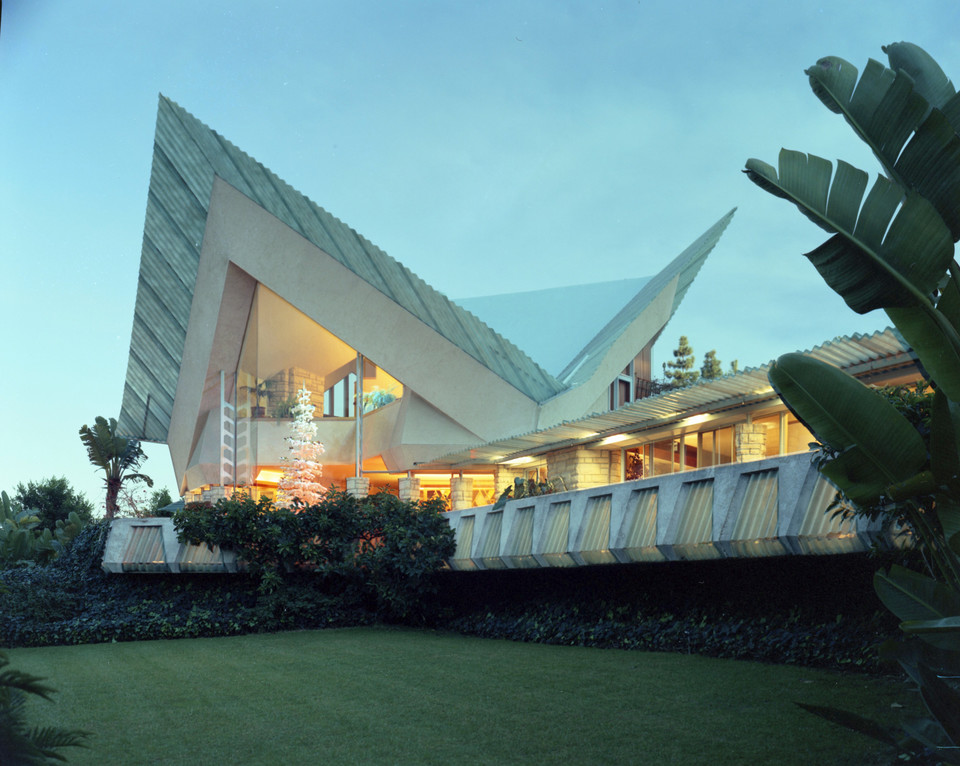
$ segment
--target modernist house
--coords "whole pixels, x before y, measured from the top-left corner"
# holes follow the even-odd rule
[[[734,214],[728,213],[652,277],[575,287],[580,313],[556,311],[570,295],[562,288],[453,302],[164,96],[160,98],[129,363],[119,423],[127,436],[168,443],[181,493],[187,500],[220,498],[238,486],[255,495],[274,494],[281,472],[294,394],[302,385],[311,391],[324,458],[324,479],[357,494],[386,488],[408,498],[448,495],[459,544],[453,567],[548,566],[849,549],[867,544],[875,530],[853,528],[823,515],[833,493],[811,467],[807,450],[812,437],[775,396],[762,367],[650,397],[651,349]],[[909,383],[918,377],[913,355],[893,330],[837,340],[812,351],[870,382]],[[491,506],[505,487],[525,478],[553,482],[564,492]],[[550,316],[554,333],[543,333],[543,316]]]

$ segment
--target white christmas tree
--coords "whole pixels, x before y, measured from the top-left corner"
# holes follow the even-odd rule
[[[291,423],[291,436],[285,437],[289,445],[290,457],[281,458],[285,465],[278,487],[277,505],[290,506],[295,499],[306,505],[316,503],[327,490],[318,482],[322,474],[322,464],[318,461],[324,450],[323,445],[315,440],[317,428],[313,421],[314,405],[310,403],[311,393],[304,385],[298,392],[298,401],[292,411],[294,417]]]

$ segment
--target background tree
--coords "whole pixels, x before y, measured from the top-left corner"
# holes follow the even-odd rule
[[[723,370],[721,361],[717,359],[716,350],[711,350],[705,353],[703,362],[700,369],[700,377],[704,379],[715,379],[723,376]]]
[[[152,491],[147,506],[147,514],[155,516],[159,510],[174,502],[170,492],[166,487]]]
[[[694,369],[695,363],[695,356],[686,336],[680,336],[678,347],[673,352],[674,361],[663,363],[664,376],[670,388],[681,388],[697,381],[701,373]]]
[[[72,489],[65,477],[51,477],[38,482],[18,483],[13,499],[24,508],[33,511],[40,518],[40,527],[55,530],[57,521],[67,522],[72,511],[85,523],[92,521],[93,505],[83,494]]]
[[[124,484],[143,482],[152,488],[153,482],[150,477],[139,472],[140,467],[147,457],[143,451],[138,440],[122,436],[117,434],[117,422],[115,418],[106,419],[97,415],[93,428],[83,425],[78,433],[86,449],[90,462],[105,473],[104,481],[106,486],[105,519],[112,520],[118,509],[117,499],[121,488]]]

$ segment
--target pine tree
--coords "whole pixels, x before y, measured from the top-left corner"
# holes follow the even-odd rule
[[[704,379],[714,379],[722,376],[723,372],[722,363],[717,358],[715,350],[711,350],[705,353],[703,364],[700,369],[700,376]]]
[[[670,388],[681,388],[699,380],[700,372],[694,369],[695,358],[691,347],[686,336],[680,336],[678,347],[673,351],[674,361],[663,364],[664,376]]]
[[[289,506],[296,500],[306,505],[317,503],[327,489],[318,482],[323,473],[319,458],[324,452],[323,444],[314,441],[317,429],[313,421],[314,405],[310,403],[311,393],[304,385],[298,392],[297,403],[292,409],[291,436],[286,437],[291,455],[283,459],[285,466],[278,487],[277,504]]]

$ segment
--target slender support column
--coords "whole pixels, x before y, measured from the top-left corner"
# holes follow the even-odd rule
[[[358,352],[356,360],[355,408],[355,477],[358,478],[362,477],[363,434],[363,356]]]

